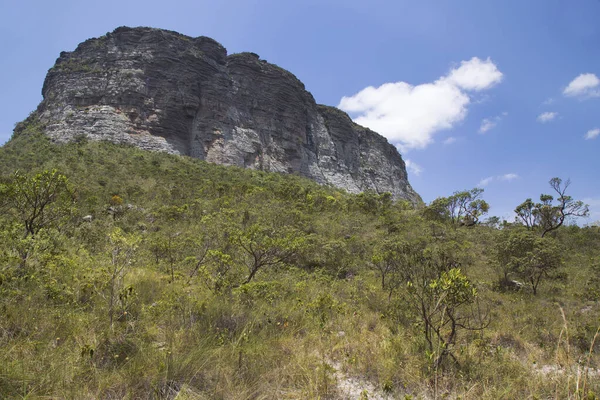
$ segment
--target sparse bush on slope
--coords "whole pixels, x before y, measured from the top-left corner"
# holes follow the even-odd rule
[[[344,378],[369,383],[379,396],[490,398],[593,398],[599,391],[596,331],[600,316],[596,303],[598,280],[593,278],[600,255],[598,228],[560,227],[547,235],[562,246],[563,264],[552,270],[537,290],[497,291],[503,268],[522,273],[491,250],[518,227],[506,226],[503,231],[482,225],[464,226],[431,219],[429,215],[375,193],[353,196],[299,177],[213,165],[196,160],[85,140],[61,146],[51,145],[32,122],[0,150],[0,208],[0,397],[5,398],[244,398],[341,398]],[[8,201],[16,170],[29,179],[54,169],[65,177],[73,204],[58,224],[43,224],[30,236],[15,204]],[[489,317],[482,326],[472,318],[482,311]],[[25,248],[28,262],[22,263]]]

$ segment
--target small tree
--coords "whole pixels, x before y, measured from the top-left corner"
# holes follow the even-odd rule
[[[433,201],[424,211],[424,216],[432,220],[448,221],[456,225],[462,225],[471,226],[478,223],[480,217],[486,214],[489,210],[489,204],[480,197],[485,189],[479,188],[475,188],[467,191],[455,192],[452,196],[439,198]]]
[[[450,205],[450,199],[447,197],[439,197],[432,201],[428,206],[424,208],[423,213],[424,217],[432,221],[444,222],[450,220],[450,213],[449,209]]]
[[[125,234],[120,228],[116,228],[109,236],[111,255],[111,259],[109,269],[109,295],[108,304],[109,308],[108,312],[111,329],[113,327],[114,311],[117,295],[120,290],[123,286],[123,283],[128,267],[132,264],[134,255],[141,240],[138,236],[130,234]]]
[[[290,227],[281,227],[277,229],[269,228],[258,223],[256,223],[243,229],[233,229],[230,236],[230,242],[241,250],[242,257],[242,261],[247,270],[247,275],[242,284],[247,284],[252,280],[258,271],[266,267],[282,265],[288,262],[302,250],[306,245],[306,238],[302,233],[295,229]]]
[[[175,278],[175,265],[182,259],[186,249],[191,249],[193,240],[184,236],[179,232],[172,233],[168,232],[160,232],[149,240],[149,247],[155,258],[157,265],[162,258],[167,262],[167,268],[171,278],[170,282],[174,282]]]
[[[388,290],[392,285],[392,291],[395,284],[388,282],[389,275],[397,274],[398,270],[399,262],[401,251],[404,246],[394,240],[385,240],[375,246],[371,260],[370,266],[379,274],[382,290]]]
[[[456,362],[458,362],[453,352],[460,330],[481,330],[487,326],[486,318],[478,310],[470,307],[477,299],[478,292],[460,268],[460,263],[455,256],[448,252],[448,248],[434,246],[425,249],[421,262],[413,266],[408,277],[408,291],[412,306],[422,323],[424,336],[431,356],[436,367],[440,366],[444,359],[449,356]]]
[[[214,293],[221,293],[224,289],[229,289],[235,286],[239,286],[238,282],[241,278],[234,270],[234,261],[230,254],[218,249],[208,249],[202,256],[201,260],[195,263],[196,265],[193,271],[193,276],[198,275],[201,281],[205,284],[208,289]]]
[[[543,238],[548,233],[557,229],[562,226],[567,218],[574,217],[585,217],[589,215],[589,206],[580,201],[576,201],[570,196],[566,195],[566,191],[570,185],[570,179],[563,182],[560,178],[556,177],[549,181],[550,186],[555,191],[558,196],[556,200],[558,204],[554,205],[554,196],[546,194],[541,194],[539,203],[534,203],[530,198],[516,207],[515,212],[517,215],[516,219],[521,222],[529,229],[539,229]]]
[[[11,181],[2,187],[4,202],[14,211],[25,228],[24,237],[34,236],[43,228],[54,225],[71,213],[74,197],[66,176],[54,169],[44,171],[30,177],[18,171],[14,173]]]
[[[374,247],[370,265],[378,274],[381,282],[381,289],[388,292],[388,296],[390,299],[394,291],[409,280],[411,268],[417,263],[422,262],[423,252],[426,243],[422,240],[403,240],[399,238],[393,238],[382,241]]]
[[[470,281],[459,268],[453,268],[447,271],[443,271],[440,276],[428,282],[426,286],[419,288],[415,288],[410,281],[409,290],[421,304],[421,318],[424,324],[425,335],[430,351],[436,353],[435,363],[438,367],[446,356],[450,356],[457,362],[456,358],[452,352],[452,347],[456,342],[457,334],[461,328],[470,329],[468,322],[470,320],[469,309],[464,307],[473,303],[478,295],[477,291]],[[482,325],[476,329],[482,329]]]
[[[379,214],[389,209],[392,205],[393,201],[391,193],[386,192],[379,194],[372,191],[365,191],[357,195],[354,199],[356,205],[366,212],[375,214]]]
[[[532,229],[537,226],[536,216],[537,214],[536,205],[530,197],[522,203],[514,210],[517,216],[516,219],[524,224],[528,229]]]
[[[502,221],[501,221],[500,217],[496,216],[491,216],[482,222],[482,225],[492,228],[497,229],[501,226]]]
[[[496,247],[496,257],[498,264],[502,270],[503,274],[502,282],[508,282],[511,275],[524,280],[530,285],[535,296],[543,277],[548,277],[552,271],[556,270],[562,263],[560,248],[554,239],[549,237],[542,238],[529,231],[516,230],[505,234],[500,239]]]
[[[11,190],[10,183],[8,180],[5,180],[0,177],[0,212],[3,213],[5,212],[9,205],[9,198]]]
[[[461,331],[484,329],[488,323],[487,318],[478,307],[472,307],[477,301],[477,291],[461,269],[462,261],[468,259],[464,253],[464,245],[455,241],[433,242],[427,243],[422,239],[402,246],[401,255],[397,262],[400,269],[401,278],[406,284],[408,289],[406,293],[408,304],[418,318],[427,347],[428,352],[437,369],[448,356],[458,362],[453,352],[453,348]]]

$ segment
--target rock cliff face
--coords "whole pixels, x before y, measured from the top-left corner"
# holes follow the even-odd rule
[[[46,133],[55,141],[66,142],[84,134],[92,139],[132,144],[141,148],[191,156],[211,162],[277,172],[296,173],[324,184],[331,184],[355,193],[363,191],[390,192],[396,198],[418,203],[420,199],[408,182],[404,163],[397,150],[380,135],[356,124],[344,113],[334,108],[316,104],[313,97],[293,74],[250,53],[227,55],[226,49],[212,39],[205,37],[193,38],[169,31],[149,28],[121,28],[104,36],[81,43],[74,52],[63,52],[48,73],[42,90],[43,100],[36,112],[46,127]]]

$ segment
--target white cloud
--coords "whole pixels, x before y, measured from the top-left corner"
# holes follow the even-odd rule
[[[496,65],[488,57],[486,60],[482,60],[474,56],[470,61],[462,61],[460,67],[451,71],[447,77],[448,81],[452,82],[457,86],[465,90],[481,91],[489,88],[500,82],[502,80],[503,74],[498,70]]]
[[[589,130],[585,135],[585,139],[588,140],[595,139],[599,134],[600,136],[600,129],[598,128],[594,128],[596,129]]]
[[[493,176],[482,179],[477,186],[480,187],[484,187],[486,186],[494,180],[494,178]]]
[[[520,177],[517,174],[513,173],[509,173],[498,177],[498,179],[505,181],[509,181],[509,182],[518,178]]]
[[[487,118],[482,120],[481,125],[478,132],[483,134],[497,126],[497,122],[495,121]]]
[[[421,166],[412,161],[408,159],[405,159],[405,164],[408,171],[412,173],[416,176],[420,176],[423,170]]]
[[[449,145],[457,141],[457,138],[455,137],[447,137],[443,142],[444,145]]]
[[[503,117],[507,116],[508,114],[507,112],[503,112],[502,114],[495,117],[487,118],[483,119],[479,128],[478,133],[483,134],[496,127]]]
[[[477,185],[479,187],[484,187],[488,185],[492,182],[497,180],[500,181],[504,181],[509,182],[519,178],[518,174],[512,173],[508,173],[506,174],[497,176],[493,176],[487,177],[481,180],[480,181]]]
[[[543,105],[550,105],[554,103],[555,101],[555,99],[553,98],[549,98],[545,100],[542,104]]]
[[[468,105],[472,102],[469,91],[479,91],[491,88],[502,80],[502,74],[490,59],[484,60],[475,57],[468,61],[463,61],[458,68],[453,69],[446,75],[433,82],[415,85],[404,82],[386,83],[378,87],[368,87],[349,97],[343,97],[338,106],[343,111],[356,114],[355,122],[378,132],[405,151],[409,149],[424,148],[433,142],[433,135],[440,131],[451,128],[466,118]]]
[[[537,121],[543,123],[549,122],[555,119],[558,115],[558,113],[556,112],[544,112],[537,117]]]
[[[570,97],[596,97],[600,96],[600,80],[595,74],[589,73],[584,73],[586,74],[581,74],[571,81],[568,86],[564,89],[563,94]]]

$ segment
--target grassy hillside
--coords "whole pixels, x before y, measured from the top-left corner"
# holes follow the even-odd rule
[[[541,280],[535,296],[524,277],[526,272],[511,268],[509,276],[525,284],[520,289],[501,282],[508,265],[516,265],[514,254],[501,258],[509,238],[533,238],[535,234],[513,224],[499,229],[483,225],[461,226],[377,194],[350,195],[297,177],[213,165],[197,160],[84,140],[66,145],[51,145],[31,119],[0,152],[0,398],[157,399],[216,399],[455,398],[472,399],[579,398],[594,399],[600,390],[596,336],[600,325],[600,232],[597,228],[561,227],[550,235],[553,267]],[[35,217],[29,211],[47,195],[48,205]],[[52,181],[57,193],[48,195]]]

